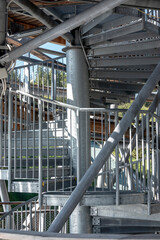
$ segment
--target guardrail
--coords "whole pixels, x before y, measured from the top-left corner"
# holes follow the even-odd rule
[[[94,161],[95,158],[118,123],[127,110],[115,109],[110,109],[80,108],[19,91],[11,90],[9,92],[1,102],[2,105],[7,106],[6,112],[3,106],[0,118],[0,125],[3,130],[0,134],[0,141],[1,145],[0,154],[1,159],[0,166],[1,173],[7,169],[8,183],[9,191],[11,191],[13,181],[37,181],[38,185],[39,199],[41,199],[42,192],[61,191],[72,191],[80,178],[80,135],[79,133],[82,119],[85,126],[85,131],[89,133],[91,146],[87,146],[90,152],[90,162]],[[116,191],[118,204],[120,191],[127,191],[148,192],[148,203],[150,204],[153,199],[159,199],[159,147],[158,126],[160,119],[157,115],[149,113],[148,111],[140,111],[119,143],[110,156],[90,187],[90,191],[104,191],[109,190]],[[74,151],[76,158],[76,165],[72,161],[72,151]]]
[[[47,231],[52,222],[57,215],[61,209],[61,207],[59,206],[53,206],[51,207],[46,205],[45,200],[44,201],[44,205],[42,206],[40,205],[38,200],[38,196],[35,197],[20,204],[13,208],[8,212],[3,215],[0,219],[0,228],[3,229],[9,229],[23,231],[31,231],[42,232]],[[68,231],[68,221],[63,228],[61,232],[63,233],[67,233]]]
[[[85,119],[89,114],[90,124],[87,128],[90,130],[91,152],[91,159],[94,160],[100,148],[101,149],[119,121],[125,113],[125,110],[113,109],[83,109],[74,107],[69,105],[46,99],[18,91],[10,91],[9,109],[11,110],[9,117],[8,126],[9,134],[4,134],[0,139],[4,147],[1,151],[1,167],[8,167],[5,155],[10,157],[10,162],[14,161],[14,173],[10,168],[12,179],[39,179],[38,171],[35,175],[35,168],[41,167],[41,171],[44,171],[43,167],[43,163],[39,164],[38,155],[45,158],[45,162],[46,172],[57,163],[61,156],[62,173],[60,177],[64,176],[65,161],[69,161],[65,158],[68,153],[68,144],[69,140],[72,136],[72,128],[68,134],[69,123],[71,126],[73,114],[68,115],[67,121],[67,110],[74,111],[76,118],[78,131],[79,116],[83,113]],[[156,131],[159,118],[157,115],[152,115],[146,111],[141,111],[123,137],[119,144],[118,149],[115,149],[103,169],[99,175],[103,176],[100,183],[93,184],[95,191],[97,186],[110,189],[114,188],[114,184],[112,180],[116,171],[116,161],[119,162],[118,169],[121,168],[120,186],[120,190],[132,190],[135,185],[136,190],[146,190],[148,176],[146,174],[147,170],[155,169],[149,165],[153,165],[159,150],[159,139]],[[68,175],[71,176],[73,165],[70,163]],[[7,137],[11,142],[12,148],[7,148]],[[132,138],[135,134],[136,138],[136,143],[133,147]],[[128,160],[124,162],[125,156],[129,151]],[[127,177],[128,168],[132,178]],[[49,179],[49,172],[44,175]],[[54,179],[53,168],[51,171]],[[5,122],[2,123],[5,130]],[[141,132],[138,131],[141,124]],[[78,153],[78,144],[77,146],[77,155]],[[152,163],[148,161],[152,159]],[[133,183],[135,178],[136,183]],[[79,141],[77,138],[77,145]],[[149,149],[147,154],[147,148]],[[51,160],[52,164],[50,165]]]

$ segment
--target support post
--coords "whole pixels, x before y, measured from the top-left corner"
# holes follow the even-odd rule
[[[77,176],[77,184],[83,176],[88,168],[90,164],[90,140],[89,115],[83,112],[77,112],[71,109],[68,115],[68,122],[70,138],[70,157],[72,162],[73,170],[73,174]],[[75,47],[70,47],[66,49],[67,64],[67,100],[68,104],[83,108],[85,107],[89,107],[89,84],[88,67],[82,49],[77,46]],[[76,210],[72,214],[70,220],[70,233],[91,233],[91,222],[90,211],[89,207],[83,206],[77,206]],[[69,122],[72,121],[72,124]]]
[[[11,192],[11,176],[12,172],[11,174],[12,156],[12,93],[13,92],[9,91],[9,100],[8,115],[8,191]]]
[[[41,209],[42,201],[42,102],[40,99],[38,103],[39,115],[39,205]]]
[[[123,136],[123,135],[127,130],[131,123],[138,113],[145,102],[147,98],[148,98],[158,82],[160,81],[160,63],[159,63],[139,93],[137,97],[133,103],[115,129],[98,155],[83,177],[80,182],[72,193],[70,197],[59,214],[51,225],[48,230],[50,232],[59,232],[68,218],[75,208],[92,182],[94,178],[98,173],[116,146]]]

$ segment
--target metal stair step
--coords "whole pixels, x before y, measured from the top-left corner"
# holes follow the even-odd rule
[[[125,205],[115,206],[99,206],[91,207],[91,216],[96,217],[104,218],[129,219],[133,219],[149,221],[160,221],[160,204],[151,203],[151,215],[148,215],[148,208],[147,204],[141,204],[136,201],[135,202],[130,203],[130,204],[126,202],[126,204]]]
[[[21,138],[16,138],[16,142],[14,138],[12,138],[12,147],[14,148],[16,146],[20,146],[21,144],[22,148],[27,148],[25,147],[29,148],[30,146],[30,148],[34,146],[37,147],[39,146],[39,139],[37,138],[32,139],[30,138],[27,139],[27,136],[20,139]],[[42,138],[42,146],[44,147],[46,146],[47,148],[47,144],[50,146],[67,146],[68,144],[68,139],[64,137],[60,138],[56,138],[56,139],[52,137],[48,137],[50,138]],[[7,149],[8,146],[8,142],[7,140],[5,144],[3,140],[2,141],[2,148],[4,148],[4,144]]]
[[[160,227],[160,219],[159,221],[143,220],[134,219],[126,218],[121,218],[99,217],[93,217],[92,220],[92,225],[96,226],[105,227],[123,226],[128,227],[136,226],[137,228],[138,226],[145,227],[149,227],[151,226]]]
[[[132,66],[136,66],[151,65],[157,65],[160,60],[160,57],[158,56],[137,57],[139,56],[136,57],[116,58],[107,59],[109,58],[99,59],[101,58],[95,59],[91,59],[90,61],[91,67],[97,67],[95,68],[103,67],[101,68],[108,67],[117,67]]]
[[[65,177],[64,179],[60,178],[56,178],[56,183],[55,180],[49,180],[48,182],[48,186],[47,187],[47,182],[45,179],[42,183],[42,192],[51,191],[61,191],[62,189],[65,190],[65,188],[68,189],[72,180],[74,185],[74,176],[69,176],[71,177]],[[38,193],[39,189],[39,182],[37,181],[27,180],[25,181],[13,181],[11,185],[11,188],[12,192],[37,193]]]
[[[42,138],[47,138],[49,135],[49,139],[51,137],[61,137],[66,136],[67,138],[67,131],[66,133],[65,129],[59,128],[55,128],[57,129],[42,129]],[[26,132],[28,136],[28,138],[33,138],[33,133],[36,139],[37,138],[39,137],[39,129],[35,129],[34,131],[32,130],[22,130],[22,132],[20,131],[15,131],[17,132],[12,131],[12,137],[13,139],[15,134],[16,134],[16,138],[20,138],[21,135],[23,139],[24,138],[26,137]]]
[[[160,40],[158,39],[148,39],[150,40],[136,41],[127,41],[117,43],[113,43],[100,45],[93,48],[88,51],[88,56],[93,56],[95,57],[107,55],[118,53],[136,52],[138,51],[155,49],[160,47]],[[151,63],[152,65],[152,62]]]
[[[160,231],[160,227],[158,226],[129,226],[130,227],[123,226],[119,227],[115,226],[111,227],[112,226],[106,227],[99,227],[95,226],[97,227],[93,227],[93,233],[110,234],[127,234],[144,233],[154,233]]]
[[[68,154],[68,148],[66,147],[60,147],[54,148],[56,147],[50,148],[47,149],[46,147],[41,149],[42,153],[42,157],[45,156],[47,156],[47,152],[48,154],[48,155],[53,157],[54,156],[64,156]],[[31,157],[36,156],[34,157],[39,156],[39,149],[37,148],[29,148],[25,149],[27,148],[18,149],[20,148],[16,149],[16,156],[18,157],[22,156],[22,157],[27,155],[27,156]],[[15,151],[14,147],[11,152],[12,157],[14,157]],[[8,156],[8,150],[7,148],[5,152],[6,156],[7,158]],[[4,149],[2,149],[2,156],[4,156]]]
[[[143,30],[144,28],[144,24],[142,20],[143,19],[140,19],[122,26],[120,26],[116,28],[105,30],[107,31],[101,30],[103,31],[99,33],[94,35],[85,36],[84,43],[87,46],[93,45],[99,43],[97,44],[102,43],[108,40],[116,38],[123,36],[128,35],[132,33],[138,32]]]
[[[47,156],[42,158],[42,165],[43,167],[47,166],[51,167],[58,166],[68,166],[70,165],[70,161],[69,156],[65,155],[67,156],[59,157],[51,157],[47,158]],[[14,163],[14,158],[12,158],[12,166],[13,168],[17,167],[19,168],[21,166],[23,168],[27,166],[30,167],[37,167],[39,163],[39,161],[38,156],[34,158],[32,157],[25,158],[27,157],[25,157],[21,159],[19,158],[18,157]],[[1,166],[8,166],[8,160],[7,158],[5,162],[4,159],[1,162]]]
[[[70,167],[61,167],[51,168],[47,169],[46,166],[44,169],[42,166],[42,178],[47,178],[51,179],[52,178],[54,179],[55,177],[68,176],[70,175]],[[38,179],[39,175],[39,170],[40,169],[36,168],[31,167],[33,168],[28,168],[16,169],[16,173],[15,178],[20,179],[26,178],[31,179],[33,178],[33,174],[34,174],[34,178]],[[12,170],[12,180],[14,177],[14,173]]]

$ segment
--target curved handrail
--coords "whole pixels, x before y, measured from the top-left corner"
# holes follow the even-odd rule
[[[20,204],[13,208],[8,212],[3,215],[0,219],[0,221],[4,220],[5,218],[11,214],[13,214],[11,213],[26,205],[26,204],[30,204],[29,203],[38,199],[38,195]]]

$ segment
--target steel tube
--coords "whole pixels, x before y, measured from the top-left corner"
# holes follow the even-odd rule
[[[0,34],[0,45],[4,45],[5,44],[6,30],[6,1],[4,0],[0,0],[0,21],[1,25]]]
[[[11,164],[12,158],[12,152],[11,154],[12,150],[12,94],[10,90],[9,93],[9,100],[8,115],[9,116],[8,123],[8,190],[10,193],[11,189],[11,168],[12,166],[11,167],[12,162]]]
[[[80,47],[71,47],[66,49],[67,63],[67,103],[79,107],[89,107],[89,88],[88,67],[84,57],[84,53]],[[72,146],[70,153],[70,161],[72,161],[73,170],[73,174],[77,175],[77,184],[85,173],[88,168],[90,164],[90,147],[88,148],[86,147],[90,145],[89,116],[89,112],[80,112],[80,110],[71,111],[72,119],[72,125],[68,124],[71,128],[68,128],[70,139],[70,146]],[[89,207],[83,206],[78,206],[71,216],[70,221],[70,233],[91,233],[91,218],[89,212],[90,212]],[[76,92],[78,88],[78,93]],[[70,121],[70,119],[67,120]]]
[[[117,145],[116,148],[116,204],[117,206],[120,204],[120,200],[119,185],[119,145]],[[117,126],[118,122],[118,112],[116,112],[115,119],[115,127]]]
[[[26,53],[29,52],[34,49],[45,43],[54,39],[82,25],[87,22],[88,22],[104,13],[111,10],[116,7],[123,3],[127,2],[127,0],[105,0],[77,15],[70,19],[47,31],[34,39],[33,39],[25,44],[17,48],[11,52],[5,55],[0,58],[0,64],[5,65],[5,63],[9,62],[12,60],[16,59]]]
[[[123,136],[123,135],[127,130],[130,125],[149,96],[155,87],[156,85],[160,80],[160,63],[159,63],[149,78],[144,86],[139,93],[137,97],[122,119],[113,132],[102,149],[101,151],[96,158],[93,163],[86,172],[66,203],[65,205],[59,214],[48,229],[49,232],[59,232],[68,218],[79,202],[88,188],[92,182],[94,178],[98,173],[116,146]]]
[[[39,165],[38,163],[39,167],[38,165],[39,169],[39,176],[38,174],[39,178],[39,204],[41,207],[42,203],[42,103],[40,99],[38,103],[39,115]]]
[[[150,132],[149,127],[149,113],[147,113],[146,118],[146,152],[147,168],[147,180],[148,196],[148,215],[152,214],[151,213],[151,184],[150,180],[151,182],[150,175],[150,134],[149,130]]]

